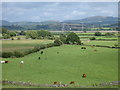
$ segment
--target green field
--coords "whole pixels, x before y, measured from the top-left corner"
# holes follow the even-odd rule
[[[118,43],[118,41],[83,41],[84,44],[91,45],[97,45],[110,46],[115,46],[113,45]]]
[[[25,81],[25,82],[29,81],[33,83],[44,84],[53,84],[54,81],[59,81],[65,84],[69,84],[70,81],[74,81],[77,83],[75,84],[85,85],[100,84],[98,83],[107,82],[118,81],[118,51],[117,49],[94,47],[95,48],[89,47],[85,50],[80,49],[81,46],[77,45],[65,45],[58,47],[54,47],[43,50],[45,54],[41,55],[39,51],[38,53],[30,54],[24,57],[20,58],[3,58],[3,60],[8,60],[11,62],[7,64],[3,64],[2,67],[3,72],[2,74],[3,80],[18,81]],[[20,66],[20,61],[22,60],[25,62],[21,68]],[[86,72],[87,76],[86,78],[82,78],[82,74]],[[39,55],[41,58],[41,60],[38,59]],[[96,48],[97,52],[94,51]],[[59,54],[56,53],[59,52]],[[112,58],[111,56],[112,54]]]
[[[24,50],[32,48],[35,48],[33,47],[42,43],[43,44],[54,42],[52,41],[54,40],[46,40],[48,39],[44,40],[35,40],[31,39],[25,40],[27,39],[23,39],[21,40],[2,40],[2,51],[5,52],[17,50]]]

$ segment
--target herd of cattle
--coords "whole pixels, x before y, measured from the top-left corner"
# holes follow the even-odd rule
[[[56,81],[52,83],[55,85],[61,84],[61,82],[58,82]],[[8,63],[10,61],[1,61],[2,64]],[[75,84],[75,81],[71,81],[71,82],[68,83],[70,84]],[[85,78],[86,78],[86,74],[83,74],[82,77]],[[20,64],[24,64],[24,61],[20,61]],[[81,49],[88,49],[85,47],[81,47]],[[44,52],[42,51],[39,53],[44,54]],[[94,49],[95,52],[98,50]],[[59,54],[59,52],[56,53]],[[39,59],[41,59],[40,56]],[[64,84],[63,86],[65,86]],[[92,46],[92,48],[93,48],[93,47]]]

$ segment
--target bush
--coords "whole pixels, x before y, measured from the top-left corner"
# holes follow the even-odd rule
[[[48,45],[47,43],[47,48],[55,46],[54,45],[54,43],[49,43]]]
[[[95,37],[91,37],[88,39],[92,40],[96,40],[96,38]]]
[[[57,46],[61,46],[63,44],[61,40],[57,39],[54,41],[54,45]]]
[[[21,57],[25,56],[25,53],[20,51],[14,51],[14,56],[17,57]]]
[[[22,38],[18,37],[17,40],[20,40]]]
[[[102,36],[101,32],[95,32],[95,36]]]
[[[14,54],[13,52],[3,52],[2,55],[3,58],[8,58],[15,55]]]
[[[13,36],[11,39],[12,40],[14,40]]]
[[[72,32],[70,33],[69,33],[66,39],[66,43],[69,44],[81,44],[81,43],[80,39],[76,33]]]

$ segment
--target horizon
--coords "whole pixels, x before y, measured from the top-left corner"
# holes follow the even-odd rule
[[[34,22],[51,21],[59,21],[61,22],[67,20],[76,20],[85,18],[95,16],[105,16],[114,17],[118,17],[118,3],[116,2],[71,2],[73,3],[69,2],[31,2],[3,2],[2,5],[2,20],[13,22]]]
[[[57,21],[55,22],[59,21],[57,22],[63,22],[68,20],[61,21],[57,20],[47,20],[45,21],[37,21],[40,22],[53,21]],[[119,17],[107,16],[90,16],[93,17],[110,17],[117,18]],[[71,19],[74,20],[80,20],[88,18],[91,18],[89,17],[85,17],[87,18],[77,19]],[[17,21],[18,22],[36,22],[34,21]],[[2,20],[0,21],[3,21],[12,22],[12,21]],[[17,22],[15,21],[13,21],[13,22]]]

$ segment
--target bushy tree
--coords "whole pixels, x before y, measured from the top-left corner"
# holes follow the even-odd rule
[[[52,36],[52,35],[49,31],[43,30],[39,30],[41,31],[37,31],[38,35],[38,37],[43,37],[43,38],[47,36]]]
[[[96,40],[96,38],[95,37],[91,37],[88,39],[92,40]]]
[[[69,33],[66,39],[66,43],[69,44],[81,44],[80,38],[73,32]]]
[[[65,45],[66,41],[66,37],[67,39],[66,35],[62,34],[60,35],[60,39]]]
[[[102,36],[101,32],[95,32],[95,36]]]
[[[3,34],[3,39],[9,39],[10,37],[11,36],[7,34]]]
[[[6,28],[2,28],[2,34],[7,34],[8,30]]]
[[[37,31],[27,31],[26,34],[26,38],[30,38],[34,39],[38,38],[38,36]]]
[[[62,41],[60,39],[56,39],[54,42],[55,47],[56,46],[58,46],[62,45]]]
[[[114,33],[107,32],[106,34],[105,32],[105,36],[114,36]]]

